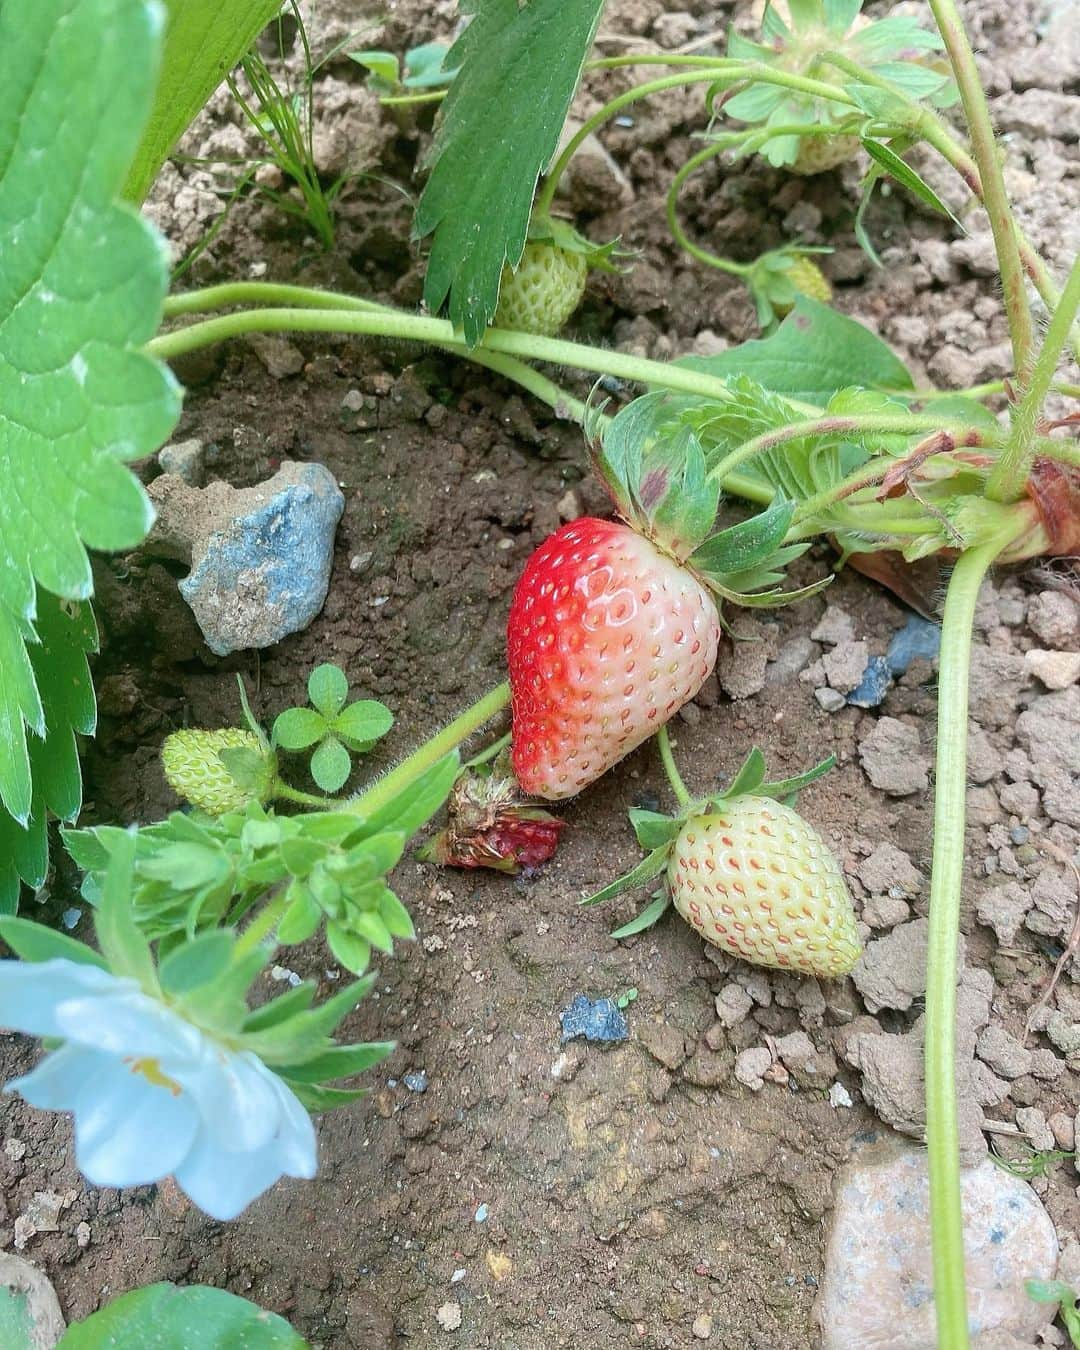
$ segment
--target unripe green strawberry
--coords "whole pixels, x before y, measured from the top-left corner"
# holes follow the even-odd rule
[[[226,728],[212,731],[192,729],[171,733],[163,743],[161,757],[165,777],[175,792],[193,805],[215,817],[242,808],[252,801],[265,802],[270,799],[275,773],[274,763],[254,733],[234,728]],[[248,751],[245,759],[251,761],[250,785],[244,787],[220,756],[220,751]]]
[[[856,135],[804,135],[800,140],[797,156],[790,166],[792,172],[805,176],[809,176],[826,172],[854,159],[862,144]]]
[[[688,818],[675,840],[668,865],[668,881],[674,906],[709,942],[750,963],[822,977],[837,977],[849,971],[861,954],[852,904],[838,863],[817,832],[791,808],[768,797],[746,795],[714,803],[706,813]]]
[[[588,263],[585,255],[545,242],[527,242],[517,270],[506,267],[503,273],[498,305],[494,318],[495,326],[546,336],[556,335],[581,301],[588,271]]]
[[[797,292],[822,303],[828,303],[832,297],[832,289],[821,268],[808,257],[801,255],[793,258],[791,264],[782,275],[787,279]],[[773,300],[773,307],[778,315],[783,316],[790,312],[795,303],[786,303]]]

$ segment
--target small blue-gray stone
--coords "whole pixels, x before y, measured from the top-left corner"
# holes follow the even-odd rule
[[[245,514],[214,521],[211,533],[193,543],[191,573],[178,586],[193,612],[209,648],[220,657],[239,650],[267,647],[308,626],[321,610],[328,590],[336,528],[344,509],[344,498],[334,478],[323,465],[286,463],[274,478],[256,488],[236,494],[238,507],[247,508]]]
[[[941,630],[940,625],[913,614],[909,618],[905,626],[895,634],[889,645],[886,656],[889,669],[894,677],[899,677],[907,671],[913,661],[917,659],[932,660],[937,657],[940,649]]]
[[[428,1080],[426,1071],[420,1070],[415,1072],[406,1073],[403,1077],[402,1081],[409,1090],[416,1093],[422,1093],[426,1092],[428,1085]]]
[[[859,685],[847,695],[847,704],[862,708],[871,708],[880,706],[893,680],[887,658],[873,655],[868,662]]]
[[[605,997],[594,1001],[579,993],[560,1015],[562,1030],[561,1042],[583,1036],[589,1041],[618,1042],[626,1040],[629,1035],[627,1019],[612,999]]]

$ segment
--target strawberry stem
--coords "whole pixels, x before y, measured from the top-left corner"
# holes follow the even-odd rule
[[[972,624],[980,585],[991,565],[1013,537],[1012,533],[960,555],[949,581],[943,614],[939,671],[932,873],[929,914],[925,1052],[925,1080],[932,1244],[938,1344],[953,1350],[967,1350],[968,1337],[959,1171],[959,1145],[955,1075],[955,1016],[958,936],[964,862],[968,702]]]
[[[684,808],[688,806],[692,799],[674,760],[667,727],[665,724],[659,730],[656,736],[656,741],[665,771],[680,808]]]
[[[344,809],[362,816],[371,815],[405,791],[438,762],[503,709],[510,702],[510,686],[505,681],[473,704],[382,778],[348,802]]]

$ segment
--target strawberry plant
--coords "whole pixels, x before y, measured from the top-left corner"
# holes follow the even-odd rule
[[[382,1047],[333,1045],[330,1033],[367,984],[315,1008],[304,985],[254,1010],[246,996],[273,949],[325,932],[336,958],[355,973],[413,929],[385,876],[458,779],[457,746],[512,700],[514,769],[524,790],[553,799],[575,794],[665,724],[710,673],[728,606],[785,604],[821,587],[788,588],[785,568],[819,537],[872,574],[933,555],[953,564],[943,612],[925,1046],[935,1285],[940,1344],[967,1346],[954,1075],[956,941],[963,866],[969,647],[978,587],[992,565],[1077,553],[1080,457],[1043,414],[1048,391],[1080,392],[1057,378],[1064,348],[1079,348],[1080,264],[1055,279],[1015,223],[976,65],[953,0],[931,0],[937,34],[896,18],[859,26],[853,0],[798,0],[786,25],[768,9],[763,44],[734,41],[723,56],[629,55],[590,63],[592,69],[655,63],[672,69],[611,99],[555,152],[601,14],[601,0],[486,0],[445,60],[457,72],[446,95],[414,231],[429,243],[424,316],[350,295],[269,282],[235,282],[166,298],[161,247],[147,226],[116,204],[147,117],[159,38],[155,8],[141,0],[44,0],[25,15],[0,7],[0,224],[6,244],[0,300],[0,402],[8,432],[0,470],[0,895],[11,910],[20,884],[44,879],[46,813],[73,820],[80,806],[76,738],[94,727],[86,655],[94,644],[87,548],[132,548],[150,525],[146,498],[124,463],[154,451],[176,422],[180,395],[163,362],[249,332],[347,333],[434,345],[499,373],[583,426],[618,520],[578,520],[545,542],[527,565],[514,598],[507,641],[511,682],[490,691],[391,772],[346,801],[322,799],[281,782],[277,753],[311,749],[315,783],[337,792],[357,751],[388,729],[385,710],[349,703],[342,672],[314,672],[310,707],[281,714],[272,739],[254,725],[174,741],[173,780],[199,809],[131,832],[115,826],[65,832],[95,908],[100,953],[23,920],[4,919],[0,931],[25,961],[5,963],[10,1008],[31,984],[41,1012],[24,1029],[63,1040],[68,1064],[86,1051],[62,1010],[75,988],[109,1008],[137,993],[142,1017],[179,1042],[243,1045],[263,1066],[257,1080],[296,1128],[297,1156],[274,1158],[272,1174],[309,1175],[313,1159],[292,1100],[319,1110],[348,1100],[356,1089],[327,1086],[377,1061]],[[987,210],[996,247],[1013,353],[1006,418],[995,418],[975,396],[917,395],[911,374],[873,333],[829,309],[798,245],[744,267],[765,324],[791,310],[771,335],[710,357],[658,362],[557,337],[590,266],[612,265],[613,246],[588,244],[553,216],[558,179],[587,134],[636,100],[700,84],[714,119],[707,142],[672,182],[669,217],[689,173],[726,151],[809,172],[858,144],[870,159],[865,191],[887,176],[938,210],[941,201],[902,156],[918,142],[938,151]],[[768,785],[754,756],[726,791],[692,800],[659,736],[679,809],[675,817],[633,820],[649,858],[615,887],[668,879],[635,925],[655,921],[670,901],[694,926],[746,958],[838,975],[857,955],[847,900],[832,857],[785,801],[805,780]],[[552,846],[553,825],[494,775],[483,790],[465,781],[455,805],[462,826],[435,846],[449,861],[529,866]],[[650,390],[612,415],[560,388],[534,361],[625,380]],[[776,869],[792,878],[782,915],[734,884],[739,875]],[[136,1046],[141,1091],[187,1087]],[[745,521],[719,528],[719,505],[737,497],[754,507]],[[965,144],[941,114],[956,90],[968,130]],[[693,874],[720,872],[728,891],[698,896]],[[273,809],[277,798],[314,809],[290,816]],[[1039,334],[1029,284],[1048,311]]]

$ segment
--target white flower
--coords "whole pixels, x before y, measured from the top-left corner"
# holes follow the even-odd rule
[[[230,1049],[142,990],[136,981],[62,958],[42,962],[0,961],[0,1026],[65,1041],[30,1073],[5,1085],[39,1108],[74,1112],[77,1166],[93,1184],[120,1188],[150,1183],[172,1174],[191,1200],[214,1219],[230,1220],[283,1175],[312,1178],[316,1170],[316,1142],[310,1117],[293,1092],[251,1052]]]

